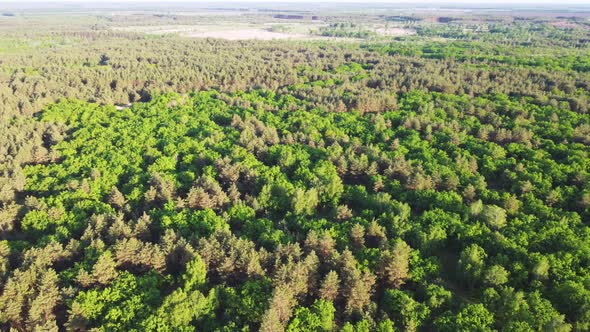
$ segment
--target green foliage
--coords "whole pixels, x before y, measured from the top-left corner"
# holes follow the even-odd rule
[[[183,275],[184,283],[185,290],[190,290],[201,289],[205,285],[206,279],[207,268],[200,256],[196,255],[187,265],[185,274]]]
[[[455,331],[459,332],[476,331],[480,332],[489,331],[493,331],[492,324],[493,326],[494,319],[493,315],[481,304],[472,304],[464,306],[457,314],[449,312],[437,319],[434,323],[438,331]]]
[[[164,276],[180,269],[175,264],[187,264],[184,285],[158,301],[154,297],[150,310],[125,309],[126,318],[116,318],[110,305],[126,306],[94,289],[81,291],[71,306],[79,311],[76,317],[87,325],[171,330],[203,324],[214,325],[216,314],[229,318],[234,326],[255,330],[266,319],[264,327],[317,330],[329,325],[322,301],[311,307],[295,307],[293,294],[271,299],[271,287],[262,280],[240,286],[244,277],[273,273],[278,279],[287,268],[294,269],[301,256],[291,249],[291,259],[280,258],[286,244],[303,240],[319,258],[320,267],[338,258],[334,253],[349,247],[365,272],[352,271],[358,267],[351,262],[322,293],[350,315],[362,314],[372,299],[373,283],[403,289],[386,291],[378,305],[402,330],[416,330],[435,321],[450,329],[441,312],[464,302],[453,287],[446,289],[431,284],[442,276],[447,282],[468,284],[462,291],[476,297],[478,285],[519,287],[533,276],[536,289],[559,294],[543,281],[557,274],[566,281],[584,273],[580,259],[564,265],[556,255],[585,240],[586,233],[573,234],[573,229],[583,229],[577,204],[563,201],[551,207],[542,202],[544,194],[512,183],[532,183],[543,191],[546,186],[535,172],[546,165],[556,166],[555,181],[571,186],[563,172],[576,175],[583,159],[574,167],[551,160],[558,152],[543,153],[519,141],[506,147],[468,135],[463,146],[448,144],[453,134],[444,127],[449,115],[436,110],[470,104],[464,97],[414,91],[399,98],[400,110],[377,116],[357,113],[336,114],[321,110],[258,112],[250,108],[231,108],[224,99],[253,100],[272,108],[277,97],[259,92],[231,95],[203,91],[187,97],[171,94],[159,96],[128,111],[64,100],[40,114],[41,121],[62,121],[72,129],[71,138],[56,145],[61,162],[26,167],[28,192],[40,198],[31,201],[20,225],[30,238],[65,240],[69,235],[84,232],[84,242],[98,237],[102,241],[93,245],[99,253],[114,243],[111,259],[107,254],[86,258],[96,265],[79,272],[76,280],[86,286],[100,285],[113,290],[129,270],[136,273],[153,269]],[[426,140],[414,126],[416,107],[443,127]],[[477,98],[476,103],[490,103],[499,109],[521,106],[507,96],[497,95]],[[554,302],[572,323],[585,327],[585,313]],[[273,264],[266,251],[257,252],[252,245],[223,234],[227,231],[245,238],[278,255]],[[487,329],[489,317],[482,313],[478,320],[458,324]],[[215,283],[223,281],[222,288],[207,292],[207,270]],[[198,255],[185,241],[196,243],[220,235],[217,241],[200,243]],[[415,294],[404,288],[408,280],[424,289]],[[469,132],[481,127],[475,119],[463,122]],[[236,263],[237,244],[250,255]],[[499,173],[508,180],[497,181],[493,190],[481,181],[494,181]],[[298,282],[315,288],[324,277],[316,274],[316,281]],[[315,240],[303,236],[312,230],[324,236]],[[99,215],[101,219],[88,229],[87,218]],[[367,321],[354,329],[375,328],[379,325]],[[520,159],[528,168],[515,163],[522,154],[531,154],[533,159]],[[460,274],[447,272],[446,263],[459,267]],[[514,251],[537,250],[535,255],[513,255]],[[221,313],[214,312],[219,302],[229,306]],[[182,241],[161,237],[166,230]],[[570,146],[584,156],[585,151],[579,144]],[[531,323],[514,320],[514,329]],[[522,236],[524,229],[532,233],[526,241]],[[144,221],[135,220],[138,213],[146,214]],[[461,189],[475,188],[465,197]],[[463,243],[467,245],[461,250],[454,248]],[[348,70],[361,70],[353,65]]]
[[[468,280],[477,281],[481,276],[484,270],[485,264],[485,260],[487,256],[485,252],[482,248],[475,244],[473,244],[462,251],[460,256],[459,263]]]
[[[234,288],[220,289],[220,306],[224,311],[221,317],[224,322],[231,322],[236,326],[243,326],[245,329],[256,330],[256,326],[258,326],[267,308],[271,295],[272,289],[272,285],[268,279],[261,279],[257,280],[249,280],[244,282],[240,287]]]
[[[69,322],[71,328],[83,328],[100,327],[107,330],[129,330],[138,329],[142,320],[148,317],[153,308],[160,300],[161,294],[159,288],[162,280],[155,274],[150,274],[140,277],[124,272],[114,281],[112,285],[103,289],[96,289],[80,292],[72,304],[72,310]]]
[[[383,296],[383,302],[385,310],[391,319],[397,321],[400,330],[409,331],[417,331],[420,327],[428,317],[430,313],[429,308],[425,305],[416,301],[403,291],[395,290],[386,290]]]
[[[503,228],[506,224],[506,211],[503,209],[495,205],[487,205],[483,207],[480,215],[483,221],[489,225],[493,229],[499,229]]]
[[[334,327],[334,317],[335,309],[331,302],[323,300],[317,300],[310,309],[303,307],[296,309],[294,317],[291,321],[286,331],[332,331]]]
[[[495,286],[505,284],[509,279],[509,273],[507,272],[505,268],[499,265],[493,265],[485,272],[484,279],[487,284]]]
[[[179,289],[166,297],[162,305],[157,309],[156,313],[146,319],[142,324],[142,328],[146,331],[197,331],[196,325],[200,325],[196,322],[205,315],[211,312],[215,307],[216,294],[212,291],[207,297],[198,291],[187,291]]]
[[[0,320],[2,329],[31,330],[180,331],[415,331],[589,331],[590,174],[589,59],[586,22],[570,17],[536,19],[486,16],[474,22],[457,17],[441,17],[438,25],[414,16],[391,18],[369,15],[362,18],[333,18],[315,34],[371,39],[371,44],[346,43],[195,40],[174,36],[145,36],[120,30],[119,15],[98,16],[98,25],[57,32],[12,31],[18,38],[0,37],[0,45],[7,45],[0,66],[0,185]],[[377,36],[376,26],[399,20],[417,35],[392,38]],[[193,21],[189,14],[150,18],[134,18],[179,24]]]

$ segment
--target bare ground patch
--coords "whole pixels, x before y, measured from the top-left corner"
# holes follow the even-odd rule
[[[415,35],[416,31],[412,29],[400,28],[379,28],[374,31],[380,35],[385,36],[397,37],[398,36],[404,36]]]
[[[230,40],[246,40],[250,39],[263,40],[286,39],[307,39],[311,37],[308,35],[296,33],[289,33],[273,32],[261,29],[238,29],[234,30],[227,30],[211,31],[187,33],[183,34],[183,36],[197,38],[216,38]]]

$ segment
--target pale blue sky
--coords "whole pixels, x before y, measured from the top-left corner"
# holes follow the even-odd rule
[[[280,3],[308,3],[312,2],[337,3],[347,2],[352,3],[387,3],[392,4],[401,3],[408,4],[415,3],[426,4],[430,3],[435,4],[461,3],[466,4],[548,4],[558,4],[563,5],[564,3],[581,4],[590,4],[590,0],[565,0],[561,1],[549,0],[402,0],[398,1],[386,0],[323,0],[319,1],[315,0],[287,0],[283,1],[271,0],[225,0],[221,1],[203,0],[174,0],[170,1],[156,0],[126,0],[120,1],[108,0],[104,1],[90,0],[7,0],[3,0],[4,3],[41,2],[49,3],[68,2],[79,2],[83,3],[102,2],[148,2],[165,4],[167,2],[180,2],[203,3],[217,3],[240,2],[257,2]]]
[[[54,6],[62,3],[77,4],[90,4],[94,3],[103,5],[108,4],[141,3],[149,3],[163,6],[176,3],[208,4],[250,3],[265,3],[277,5],[289,4],[306,3],[314,4],[327,3],[337,4],[340,3],[353,3],[366,4],[369,8],[371,3],[380,4],[387,4],[395,6],[397,4],[407,6],[416,5],[422,7],[431,5],[433,7],[448,5],[466,5],[466,7],[476,7],[481,4],[487,8],[493,8],[496,6],[505,8],[507,7],[522,8],[550,7],[570,10],[574,10],[584,8],[590,8],[590,0],[318,0],[216,0],[108,0],[0,0],[0,8],[4,5],[17,5],[36,3],[50,4]]]

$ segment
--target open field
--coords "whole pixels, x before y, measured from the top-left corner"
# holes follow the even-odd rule
[[[246,40],[250,39],[261,40],[286,39],[309,40],[355,41],[355,38],[334,37],[322,36],[317,34],[318,29],[328,25],[322,22],[289,22],[285,23],[281,22],[271,22],[255,24],[237,24],[223,21],[218,24],[214,25],[207,23],[203,24],[187,25],[182,24],[176,25],[122,26],[114,27],[113,31],[137,32],[156,35],[173,34],[186,37],[197,38],[216,38],[228,40]],[[387,37],[406,36],[413,35],[417,32],[410,28],[385,27],[378,25],[366,28],[376,33],[376,36]]]
[[[246,40],[250,39],[261,40],[288,39],[309,39],[310,35],[287,33],[273,32],[260,29],[243,29],[239,30],[213,31],[183,34],[184,36],[196,38],[217,38],[229,40]]]

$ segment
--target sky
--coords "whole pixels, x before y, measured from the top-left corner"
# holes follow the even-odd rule
[[[344,2],[353,3],[387,3],[391,4],[402,3],[406,4],[410,3],[429,4],[446,4],[450,3],[477,4],[558,4],[562,5],[566,3],[577,4],[590,4],[590,0],[565,0],[561,1],[551,0],[401,0],[397,1],[387,0],[323,0],[319,1],[315,0],[231,0],[216,1],[208,0],[175,0],[171,1],[155,0],[126,0],[120,1],[108,0],[104,1],[90,0],[0,0],[0,2],[8,3],[31,2],[49,3],[64,2],[93,3],[91,2],[148,2],[153,3],[180,2],[203,3],[218,3],[241,2],[255,2],[278,3],[311,3],[309,2],[340,3]]]
[[[213,4],[219,5],[235,3],[255,3],[280,5],[287,4],[307,3],[314,4],[330,4],[349,3],[366,4],[370,7],[371,3],[375,4],[404,5],[416,5],[420,7],[443,7],[446,5],[465,5],[465,8],[492,8],[496,7],[509,8],[536,8],[537,6],[545,8],[558,8],[573,11],[590,8],[590,0],[318,0],[207,0],[0,0],[0,10],[5,4],[8,8],[16,6],[24,6],[29,7],[38,3],[50,4],[53,6],[63,3],[72,4],[97,4],[110,6],[114,4],[119,5],[126,3],[140,3],[155,4],[162,6],[183,3],[200,4],[204,4],[208,5]]]

